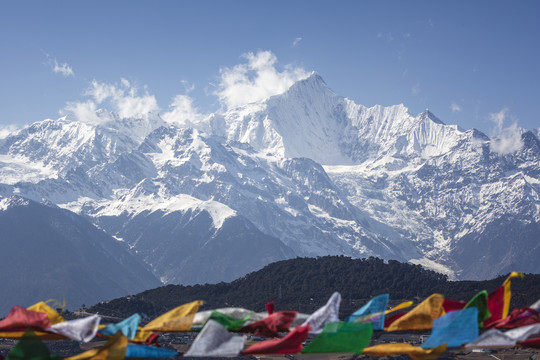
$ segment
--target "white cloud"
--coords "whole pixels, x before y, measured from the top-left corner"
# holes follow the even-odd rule
[[[59,73],[63,75],[64,76],[70,76],[74,77],[74,73],[72,69],[67,63],[59,64],[55,58],[54,60],[54,65],[53,69],[54,73]]]
[[[108,101],[121,118],[131,118],[144,117],[151,113],[158,112],[159,108],[157,101],[154,95],[149,94],[146,87],[142,95],[139,95],[139,90],[137,86],[133,85],[127,80],[122,77],[120,86],[112,84],[101,83],[93,79],[91,88],[87,90],[86,95],[91,95],[98,104]]]
[[[176,95],[173,99],[172,103],[169,106],[170,111],[163,113],[162,117],[166,122],[173,123],[177,124],[183,127],[193,127],[201,123],[205,116],[199,112],[198,108],[194,106],[192,98],[187,95]]]
[[[47,53],[43,50],[41,50],[44,55],[46,56],[48,64],[50,65],[54,73],[59,73],[63,75],[64,76],[70,76],[74,77],[74,73],[72,68],[66,63],[59,64],[56,58],[52,57],[51,55]]]
[[[292,44],[292,47],[296,47],[298,44],[302,39],[302,37],[299,37],[295,38]]]
[[[521,149],[524,144],[521,137],[522,132],[515,120],[509,127],[503,128],[504,123],[509,109],[505,108],[497,113],[490,114],[490,120],[494,122],[495,126],[491,132],[492,139],[490,143],[490,148],[492,151],[502,155],[512,153]]]
[[[61,113],[72,113],[79,121],[91,124],[98,124],[102,122],[102,118],[101,120],[96,113],[96,105],[93,101],[89,101],[83,102],[71,102],[67,103],[64,109]]]
[[[100,117],[95,113],[99,105],[103,105],[118,114],[120,118],[141,118],[145,117],[150,113],[159,112],[159,108],[155,96],[148,93],[146,87],[140,96],[138,86],[133,85],[127,80],[123,78],[120,81],[120,85],[114,84],[103,83],[93,80],[90,87],[85,93],[86,96],[90,96],[92,99],[82,102],[68,102],[61,113],[70,112],[80,121],[96,124],[107,120]]]
[[[6,137],[15,132],[20,129],[19,128],[17,125],[9,124],[11,125],[0,125],[0,139],[6,138]]]
[[[195,85],[190,83],[189,81],[185,80],[181,80],[181,82],[185,89],[187,95],[195,89]]]
[[[462,110],[461,107],[457,104],[458,103],[452,102],[450,106],[451,111],[455,113],[456,112],[460,112]]]
[[[293,83],[309,76],[308,72],[301,68],[294,68],[288,64],[281,72],[277,70],[275,66],[277,59],[275,55],[269,51],[259,51],[257,54],[252,53],[242,54],[248,63],[236,65],[232,68],[224,68],[220,69],[221,77],[217,90],[213,93],[218,96],[221,104],[229,108],[263,100],[271,96],[285,92]]]

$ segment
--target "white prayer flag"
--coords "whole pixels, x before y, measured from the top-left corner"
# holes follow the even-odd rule
[[[244,347],[245,341],[245,337],[232,334],[227,331],[227,329],[217,322],[213,320],[209,320],[196,338],[188,351],[184,355],[184,357],[233,357],[238,356]]]
[[[308,317],[304,322],[302,326],[309,324],[311,329],[309,333],[313,334],[317,334],[321,333],[323,328],[327,323],[339,321],[339,308],[341,300],[341,296],[338,292],[334,292],[326,304],[322,307],[317,310]]]
[[[91,315],[91,316],[80,319],[66,321],[55,324],[46,329],[47,331],[58,334],[62,335],[72,340],[85,343],[91,341],[95,337],[100,321],[100,317],[97,315]]]

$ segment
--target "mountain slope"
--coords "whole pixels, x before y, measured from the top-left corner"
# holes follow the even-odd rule
[[[0,280],[2,284],[3,294],[0,303],[0,314],[7,313],[13,305],[28,306],[36,302],[52,298],[61,301],[65,299],[69,308],[77,307],[84,303],[88,304],[104,299],[127,295],[158,285],[160,283],[141,262],[132,257],[124,246],[79,216],[69,211],[36,203],[19,197],[0,198],[0,245],[2,249],[0,253]]]

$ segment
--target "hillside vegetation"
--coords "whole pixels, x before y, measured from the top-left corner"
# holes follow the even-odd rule
[[[168,285],[134,295],[96,304],[89,311],[111,316],[125,317],[137,312],[147,317],[154,317],[181,304],[200,299],[206,301],[201,310],[235,306],[264,312],[266,302],[274,300],[276,310],[297,310],[301,312],[310,313],[325,303],[334,291],[340,292],[342,296],[340,314],[342,318],[359,308],[374,296],[385,293],[390,293],[390,304],[394,305],[403,300],[413,300],[417,303],[434,292],[438,292],[453,300],[468,300],[479,291],[485,289],[491,292],[502,284],[506,276],[486,281],[448,281],[444,275],[425,269],[418,265],[413,265],[390,260],[386,263],[378,258],[357,259],[341,256],[327,256],[315,258],[299,258],[275,262],[257,271],[229,283],[210,284],[190,286]],[[540,298],[540,275],[527,274],[524,279],[512,279],[512,288],[513,294],[511,308],[529,306]]]

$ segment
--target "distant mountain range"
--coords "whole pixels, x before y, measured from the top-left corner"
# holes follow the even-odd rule
[[[442,122],[427,110],[415,117],[404,105],[365,107],[334,93],[317,73],[294,84],[284,93],[261,101],[213,114],[189,127],[167,123],[154,113],[141,118],[123,118],[105,110],[98,110],[94,123],[85,123],[71,116],[37,122],[0,139],[0,217],[10,219],[12,231],[0,233],[0,246],[14,252],[26,250],[14,247],[14,239],[29,239],[23,225],[33,221],[13,204],[26,202],[47,212],[62,212],[76,229],[83,218],[96,227],[81,236],[81,243],[117,242],[118,254],[129,254],[133,261],[146,264],[128,271],[142,280],[148,277],[147,269],[164,284],[230,281],[272,262],[302,256],[346,255],[355,258],[372,256],[416,263],[448,275],[452,279],[488,279],[512,270],[540,273],[540,129],[522,130],[518,149],[508,153],[494,151],[496,142],[476,129],[466,130]],[[18,270],[25,274],[35,273],[35,254]],[[55,226],[49,221],[40,226]],[[55,234],[43,241],[52,242]]]

